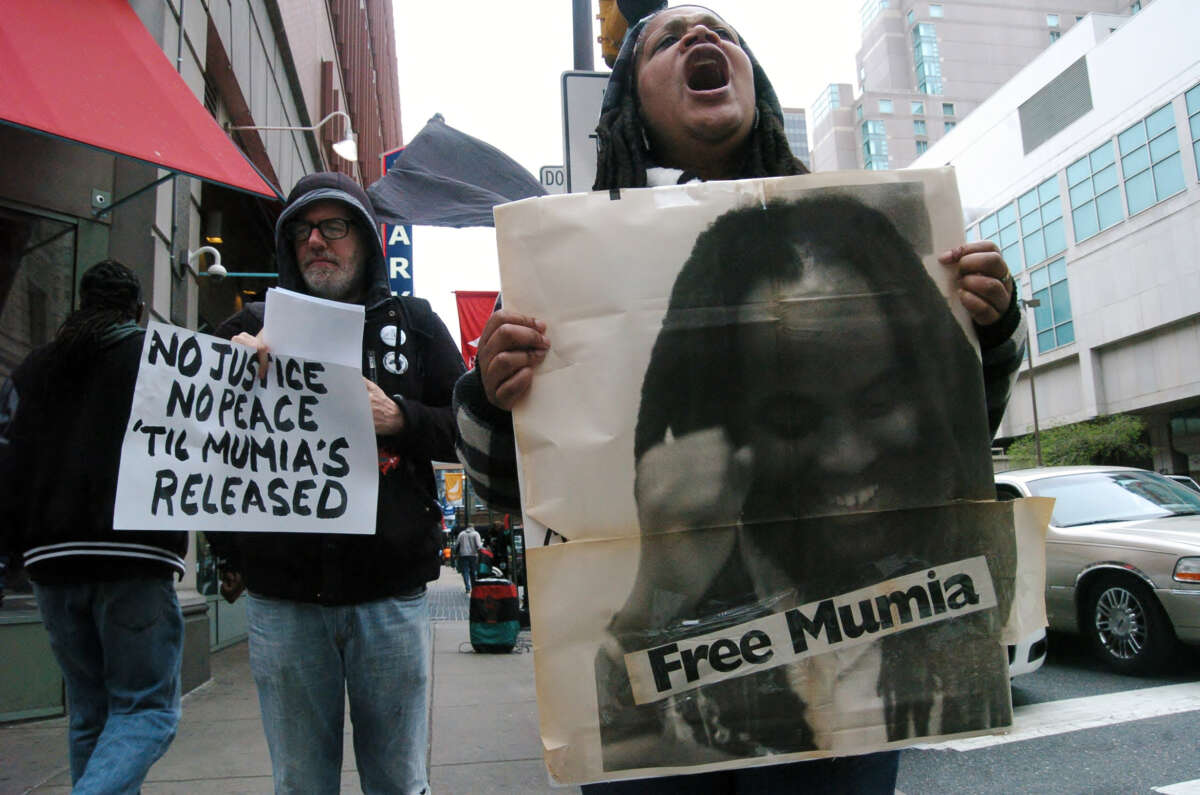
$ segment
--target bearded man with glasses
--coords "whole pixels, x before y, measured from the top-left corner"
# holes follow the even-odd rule
[[[232,601],[246,588],[251,663],[271,755],[276,793],[338,793],[341,785],[344,704],[348,694],[356,762],[364,793],[427,793],[429,626],[426,583],[440,574],[441,525],[431,460],[453,460],[456,433],[450,405],[453,385],[465,368],[453,339],[425,299],[391,295],[377,223],[365,192],[353,179],[338,173],[318,173],[299,180],[275,226],[279,286],[329,300],[361,304],[365,307],[362,367],[376,430],[380,473],[375,535],[208,533],[222,564],[222,593]],[[263,373],[267,349],[256,335],[262,328],[265,306],[254,302],[222,324],[216,334],[258,348]]]

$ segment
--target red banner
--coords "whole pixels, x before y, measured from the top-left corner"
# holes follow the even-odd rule
[[[488,318],[492,313],[498,295],[497,291],[455,291],[458,313],[462,354],[468,368],[473,368],[478,348],[479,339]]]

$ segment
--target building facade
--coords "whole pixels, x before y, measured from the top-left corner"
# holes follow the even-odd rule
[[[832,104],[820,100],[812,106],[813,158],[818,170],[864,168],[874,170],[902,168],[912,162],[1039,54],[1092,12],[1127,14],[1138,12],[1146,0],[1074,0],[1066,4],[1053,0],[1027,0],[1018,5],[1004,0],[866,0],[861,9],[862,44],[856,56],[858,88],[851,97],[845,84],[836,85],[842,114],[817,113]],[[836,89],[830,85],[821,98]]]
[[[129,265],[143,282],[149,318],[207,331],[274,283],[274,221],[283,205],[278,198],[266,198],[164,169],[152,149],[130,158],[12,123],[0,125],[0,146],[8,161],[22,167],[0,169],[0,381],[34,348],[48,341],[77,303],[77,283],[84,269],[111,256]],[[108,15],[133,12],[144,28],[133,39],[152,37],[151,52],[138,52],[152,80],[185,82],[195,104],[247,157],[261,175],[284,196],[304,174],[337,168],[367,185],[380,176],[380,154],[401,144],[392,0],[130,0],[105,0]],[[12,592],[0,612],[0,704],[0,720],[52,714],[63,709],[61,687],[31,600]],[[178,587],[187,620],[184,678],[188,689],[208,678],[207,651],[245,635],[241,605],[230,607],[216,597],[215,568],[201,536],[189,544],[189,574]],[[206,244],[218,249],[229,278],[207,278],[208,255],[188,256]],[[103,40],[95,53],[71,52],[70,56],[99,69],[112,60],[105,52],[116,43]],[[357,159],[345,161],[332,149],[352,128],[357,137]],[[19,0],[38,14],[71,13],[73,4],[31,5],[35,0]],[[314,127],[335,110],[345,113],[317,129],[266,130],[231,127]],[[138,73],[111,75],[113,84],[148,78]],[[145,107],[144,114],[163,113],[163,107]]]
[[[917,167],[955,166],[964,208],[967,240],[991,239],[1001,247],[1024,299],[1039,302],[1029,312],[1037,412],[1041,428],[1127,411],[1147,419],[1157,470],[1178,473],[1200,471],[1200,258],[1200,63],[1193,39],[1200,20],[1200,6],[1190,0],[1158,0],[1136,16],[1091,14],[992,95],[953,131],[911,165]],[[1033,431],[1033,406],[1026,366],[1002,424],[999,436],[1010,438]]]
[[[806,114],[804,109],[798,108],[783,108],[785,132],[790,150],[798,158],[811,170],[812,165],[808,142]]]

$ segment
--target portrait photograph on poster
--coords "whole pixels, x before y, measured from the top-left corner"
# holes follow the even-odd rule
[[[875,750],[938,737],[994,732],[1012,724],[1003,630],[1012,608],[1018,566],[1013,506],[995,502],[980,356],[950,273],[935,256],[961,243],[961,211],[951,170],[880,173],[851,172],[555,197],[513,203],[495,211],[505,306],[545,321],[554,343],[526,400],[514,412],[526,527],[551,527],[571,543],[529,550],[529,571],[541,729],[551,775],[563,783],[641,777]]]

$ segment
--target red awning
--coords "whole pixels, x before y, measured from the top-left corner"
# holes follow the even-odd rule
[[[5,0],[0,19],[0,122],[105,150],[220,185],[275,199],[280,197],[278,191],[256,171],[188,87],[126,0]]]

